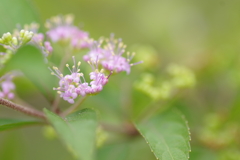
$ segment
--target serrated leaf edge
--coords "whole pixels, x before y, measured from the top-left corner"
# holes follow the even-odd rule
[[[190,128],[188,122],[186,118],[179,110],[175,109],[174,108],[174,113],[175,111],[178,115],[179,113],[179,115],[185,123],[186,126],[188,130],[188,134],[189,140],[188,138],[188,143],[190,150],[188,151],[190,154],[191,150],[191,146],[190,143],[191,139],[191,135]],[[188,160],[190,158],[188,155]]]
[[[190,144],[191,138],[190,134],[191,136],[190,128],[188,124],[188,121],[187,121],[185,116],[179,111],[176,109],[172,110],[177,113],[182,119],[185,123],[186,126],[188,130],[189,139],[188,143],[190,150],[187,152],[190,153],[191,151],[191,146]],[[154,152],[152,148],[153,148],[151,144],[149,144],[148,140],[142,133],[140,129],[139,130],[136,124],[137,123],[134,123],[135,127],[139,132],[149,146],[151,150],[152,154],[153,153],[157,160],[159,160],[159,159]],[[189,159],[190,157],[188,156],[187,158]]]

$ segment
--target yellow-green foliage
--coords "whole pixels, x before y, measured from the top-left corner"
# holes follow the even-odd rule
[[[167,68],[168,73],[172,76],[172,79],[170,80],[172,85],[173,85],[178,88],[187,88],[192,87],[194,86],[196,82],[194,73],[188,68],[184,66],[182,66],[175,64],[170,64]]]
[[[190,88],[194,86],[196,82],[194,73],[189,69],[183,66],[178,65],[174,64],[172,64],[167,67],[167,71],[170,76],[170,78],[161,82],[158,82],[157,77],[150,73],[146,73],[142,74],[141,79],[136,82],[135,83],[135,88],[145,93],[150,96],[153,100],[163,99],[167,99],[173,96],[174,90],[176,90],[184,88]]]
[[[103,146],[108,137],[108,136],[107,132],[104,131],[101,126],[98,126],[97,130],[96,131],[96,146],[99,147]]]

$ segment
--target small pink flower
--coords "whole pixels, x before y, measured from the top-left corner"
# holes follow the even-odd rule
[[[64,100],[69,102],[70,103],[74,103],[74,99],[75,99],[79,96],[84,96],[89,95],[96,94],[102,90],[104,85],[106,85],[108,81],[108,77],[102,72],[104,71],[99,72],[97,66],[99,65],[95,62],[89,61],[89,63],[91,66],[93,70],[90,74],[89,73],[91,82],[89,83],[86,82],[83,73],[80,73],[80,69],[79,68],[81,63],[79,61],[76,65],[75,58],[73,55],[73,60],[74,64],[71,70],[68,64],[66,66],[69,70],[71,74],[65,76],[60,72],[58,68],[54,67],[53,66],[53,70],[51,69],[53,75],[57,76],[59,79],[59,86],[58,88],[54,88],[54,90],[57,90],[60,95]]]
[[[78,49],[89,47],[89,37],[88,33],[81,30],[77,27],[73,25],[73,17],[71,17],[71,21],[69,21],[69,17],[65,17],[60,16],[56,17],[59,20],[57,21],[53,21],[51,20],[47,21],[47,28],[50,30],[46,33],[49,38],[50,38],[52,42],[62,42],[69,43],[73,48]]]
[[[8,73],[1,77],[0,80],[0,97],[3,98],[13,99],[14,98],[14,94],[13,92],[15,89],[15,85],[12,81],[12,78],[17,75],[19,75],[19,73],[17,72],[11,72],[13,73]]]
[[[116,40],[115,38],[114,40],[114,36],[113,33],[110,37],[110,39],[106,39],[106,44],[102,47],[101,47],[103,43],[102,39],[99,41],[94,41],[91,47],[90,46],[90,51],[85,55],[83,57],[84,61],[88,61],[91,60],[96,61],[97,59],[104,69],[118,73],[124,71],[126,71],[128,75],[129,74],[132,66],[143,62],[131,63],[130,62],[134,56],[134,53],[130,55],[129,51],[127,54],[127,57],[123,57],[123,55],[125,52],[126,45],[124,45],[121,39]]]

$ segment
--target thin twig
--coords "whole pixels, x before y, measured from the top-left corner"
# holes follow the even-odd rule
[[[62,113],[60,115],[64,117],[65,116],[69,114],[75,110],[85,101],[88,96],[83,96],[85,97],[82,97],[73,105]]]
[[[60,101],[60,97],[59,94],[57,94],[53,102],[52,107],[52,111],[55,112],[58,110],[58,106]]]
[[[63,71],[64,65],[66,64],[69,58],[70,54],[71,53],[67,50],[69,49],[66,49],[64,58],[63,58],[59,67],[59,69],[62,73]],[[59,103],[61,98],[60,97],[58,93],[55,97],[55,98],[52,105],[53,107],[52,106],[52,111],[57,112]]]
[[[65,55],[61,62],[60,67],[59,65],[59,70],[62,72],[65,65],[68,61],[70,57],[72,54],[71,55],[71,50],[70,50],[67,48],[66,47],[65,54]]]
[[[32,108],[30,108],[17,104],[14,103],[8,100],[1,98],[0,99],[0,104],[4,106],[8,107],[12,109],[23,113],[31,116],[36,117],[43,119],[47,119],[46,118],[43,112],[36,110]]]

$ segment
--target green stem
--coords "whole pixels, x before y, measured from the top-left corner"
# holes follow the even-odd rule
[[[69,114],[75,110],[85,101],[88,96],[83,96],[85,97],[81,97],[76,103],[66,110],[60,114],[60,115],[64,117]]]
[[[71,55],[69,50],[70,49],[66,48],[65,55],[60,64],[59,69],[62,73],[63,71],[64,65],[66,64],[68,60],[70,55]],[[60,102],[60,98],[61,99],[59,95],[57,94],[53,102],[52,107],[52,111],[54,111],[56,113],[58,109],[58,106]]]

